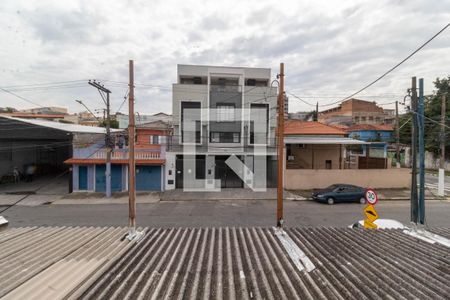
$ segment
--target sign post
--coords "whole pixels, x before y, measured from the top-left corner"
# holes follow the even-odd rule
[[[375,191],[374,190],[370,188],[366,190],[365,195],[366,200],[369,204],[364,208],[364,212],[366,216],[366,218],[364,221],[364,228],[369,229],[375,229],[379,227],[373,222],[379,218],[377,211],[376,211],[374,206],[378,201],[378,197]]]

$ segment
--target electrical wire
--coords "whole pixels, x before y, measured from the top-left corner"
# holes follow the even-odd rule
[[[447,25],[443,27],[443,28],[430,38],[418,48],[401,61],[384,73],[376,79],[365,86],[359,90],[344,98],[338,101],[324,105],[322,106],[329,106],[337,104],[342,102],[360,93],[366,89],[370,87],[379,81],[387,75],[393,71],[405,62],[422,49],[429,43],[438,36],[450,26],[449,22]]]

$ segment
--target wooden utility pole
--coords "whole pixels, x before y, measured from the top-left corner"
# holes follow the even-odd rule
[[[134,67],[133,60],[129,60],[129,124],[128,128],[129,158],[129,162],[128,166],[129,176],[128,188],[129,194],[129,224],[130,230],[135,231],[136,222],[135,185],[135,178],[136,174],[135,163],[135,124],[134,101]]]
[[[278,172],[277,177],[278,181],[277,190],[277,227],[282,227],[283,223],[283,184],[284,162],[284,63],[280,63],[280,75],[279,73],[280,80],[278,100],[278,129],[277,133],[278,161]]]
[[[396,160],[397,168],[400,168],[400,130],[399,125],[400,127],[399,121],[398,102],[397,100],[396,103],[396,142]]]

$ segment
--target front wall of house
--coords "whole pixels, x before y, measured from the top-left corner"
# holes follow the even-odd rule
[[[331,169],[340,169],[339,165],[341,156],[341,145],[305,145],[304,148],[298,146],[293,144],[291,147],[291,151],[290,156],[294,157],[293,161],[288,159],[287,164],[287,169],[327,169],[327,161],[331,161]]]

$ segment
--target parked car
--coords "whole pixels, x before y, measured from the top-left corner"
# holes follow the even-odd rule
[[[358,202],[362,204],[366,203],[365,193],[366,189],[361,187],[356,186],[347,184],[334,184],[326,188],[315,192],[312,195],[313,200],[324,203],[331,204],[343,202]]]

